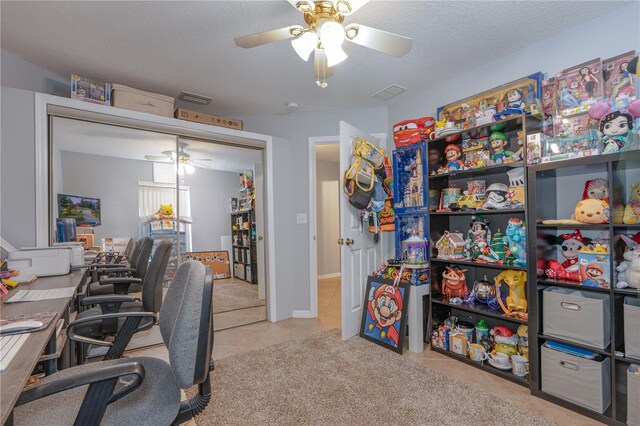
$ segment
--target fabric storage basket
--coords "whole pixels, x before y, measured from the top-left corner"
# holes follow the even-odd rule
[[[588,292],[584,292],[561,288],[548,288],[543,291],[543,333],[548,336],[564,339],[569,341],[602,349],[606,348],[610,342],[610,316],[609,295]]]
[[[252,281],[252,276],[251,267],[250,265],[246,265],[245,268],[245,279],[248,281]]]
[[[626,356],[637,358],[640,358],[640,299],[635,297],[629,296],[625,297],[623,309],[624,313],[624,332],[625,352]]]
[[[174,98],[168,96],[146,92],[140,90],[117,84],[112,84],[112,106],[132,110],[154,114],[169,117],[173,117],[174,109]]]
[[[234,277],[241,278],[239,279],[244,279],[245,277],[244,270],[244,266],[240,264],[234,264]]]
[[[640,371],[640,365],[632,364],[627,372],[627,424],[630,426],[640,426],[640,376],[637,371]]]
[[[610,371],[611,359],[607,357],[602,361],[592,360],[578,357],[548,348],[544,344],[541,348],[541,387],[544,392],[574,403],[602,414],[607,409],[611,402],[611,386]]]

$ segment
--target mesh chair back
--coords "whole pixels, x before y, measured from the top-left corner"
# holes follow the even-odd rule
[[[198,261],[186,261],[178,268],[164,300],[160,315],[159,326],[164,342],[168,349],[170,362],[176,381],[183,390],[206,380],[213,344],[213,321],[212,317],[213,295],[213,282],[211,270]]]
[[[131,264],[131,267],[136,269],[136,277],[144,280],[145,275],[148,268],[149,260],[153,245],[153,239],[149,237],[145,237],[140,240],[141,242],[141,247],[138,258],[136,260],[135,264]]]
[[[162,289],[164,277],[171,252],[172,246],[170,242],[162,241],[156,248],[145,275],[142,288],[142,303],[145,312],[159,312],[162,305]]]

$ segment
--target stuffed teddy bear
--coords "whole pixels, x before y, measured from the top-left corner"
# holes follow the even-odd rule
[[[629,249],[623,254],[624,261],[615,268],[618,273],[616,287],[619,288],[624,288],[631,287],[636,289],[640,289],[640,233],[637,233],[632,239],[624,235],[622,237]]]
[[[609,205],[605,200],[595,199],[588,199],[580,201],[576,206],[574,212],[574,218],[579,222],[587,224],[605,224],[609,223]]]
[[[624,211],[623,220],[623,224],[636,224],[640,222],[640,182],[636,182],[632,184],[631,192],[629,197],[629,201],[625,207]]]

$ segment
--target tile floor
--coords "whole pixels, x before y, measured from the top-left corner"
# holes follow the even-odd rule
[[[318,331],[340,328],[340,286],[339,279],[318,280],[318,319],[288,319],[276,323],[262,322],[216,332],[214,347],[214,359],[219,359],[277,344],[289,340],[302,338]],[[530,395],[528,389],[431,351],[427,348],[424,352],[417,354],[406,351],[404,356],[442,372],[463,382],[480,392],[487,392],[510,401],[517,406],[535,413],[560,425],[596,425],[600,423],[548,402]],[[129,356],[152,356],[167,360],[167,353],[163,346],[128,352]]]

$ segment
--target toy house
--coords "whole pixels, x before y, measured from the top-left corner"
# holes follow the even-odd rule
[[[464,253],[465,241],[462,233],[445,231],[442,237],[436,242],[435,246],[438,252],[438,259],[464,259]]]

